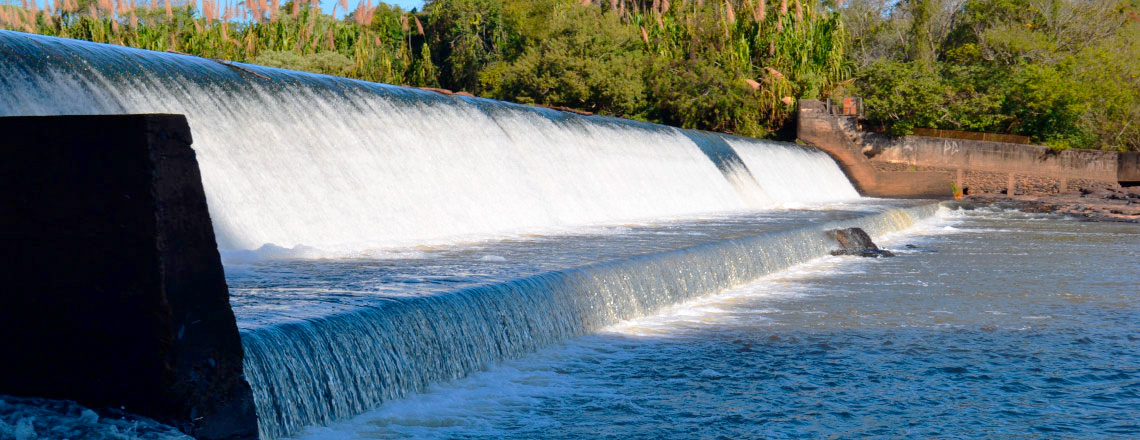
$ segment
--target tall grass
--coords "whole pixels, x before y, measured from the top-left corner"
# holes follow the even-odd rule
[[[629,19],[647,29],[647,42],[650,49],[658,58],[673,59],[711,58],[717,66],[737,76],[739,86],[749,88],[758,104],[762,124],[774,129],[790,118],[796,98],[820,98],[843,92],[843,88],[851,83],[852,67],[845,52],[846,36],[839,14],[825,8],[822,4],[783,0],[776,4],[761,0],[726,0],[720,3],[681,2],[679,7],[670,10],[667,2],[655,3],[653,8],[640,14],[635,14]]]
[[[486,64],[435,67],[431,53],[441,53],[434,63],[451,63],[460,54],[499,51],[467,58],[508,61],[525,51],[520,46],[541,44],[526,38],[524,20],[550,16],[543,8],[596,8],[595,21],[582,24],[592,33],[600,26],[628,26],[656,63],[703,58],[716,65],[729,82],[761,104],[736,118],[754,119],[760,127],[776,128],[788,118],[794,98],[823,96],[840,89],[851,74],[844,52],[844,32],[837,14],[814,2],[750,0],[551,0],[528,2],[521,0],[430,0],[422,12],[413,13],[369,0],[352,5],[340,0],[331,15],[322,13],[316,0],[195,0],[180,6],[168,0],[49,0],[41,9],[31,0],[22,0],[18,5],[0,6],[0,28],[161,51],[171,51],[224,60],[258,63],[383,82],[433,87],[457,82],[439,75],[463,75],[475,79]],[[480,5],[490,2],[517,15],[502,22],[515,27],[482,36]],[[473,24],[469,35],[455,29],[464,20]],[[459,15],[460,20],[448,23],[432,22],[438,18]],[[732,127],[707,126],[694,122],[696,128],[732,130]],[[736,130],[741,133],[761,133],[766,130]],[[338,10],[345,16],[335,19]],[[443,8],[456,8],[445,14]]]

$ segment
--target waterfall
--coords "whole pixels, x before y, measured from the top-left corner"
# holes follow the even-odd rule
[[[257,249],[268,244],[289,248],[303,245],[350,254],[372,248],[436,242],[507,232],[773,207],[781,204],[846,200],[859,197],[835,162],[814,148],[681,129],[621,119],[579,115],[476,98],[442,95],[421,90],[243,64],[240,69],[207,59],[0,30],[0,116],[109,113],[179,113],[188,117],[220,249]]]
[[[187,115],[220,250],[227,251],[318,248],[324,256],[359,256],[376,249],[460,241],[513,233],[858,199],[858,195],[833,159],[815,148],[676,128],[616,118],[579,115],[533,107],[313,74],[0,30],[0,116],[137,113],[174,113]],[[255,392],[261,437],[269,439],[297,432],[302,427],[348,417],[436,382],[461,377],[488,365],[622,320],[650,314],[664,306],[739,285],[827,253],[826,228],[858,226],[875,235],[904,228],[936,209],[927,205],[640,255],[426,296],[384,300],[356,310],[244,330],[245,372]]]
[[[834,246],[823,230],[844,227],[861,227],[874,236],[900,230],[936,213],[936,204],[893,210],[849,220],[827,222],[547,273],[425,297],[400,298],[361,310],[244,331],[242,339],[246,355],[246,376],[254,390],[262,439],[291,434],[306,425],[327,423],[363,412],[381,403],[422,389],[431,383],[459,378],[504,358],[513,358],[564,339],[588,333],[619,321],[648,315],[666,306],[748,283],[761,277],[827,254]]]

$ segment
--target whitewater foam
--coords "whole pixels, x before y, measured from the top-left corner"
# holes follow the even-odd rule
[[[588,117],[476,98],[448,96],[399,87],[249,65],[242,65],[269,81],[206,59],[4,31],[0,31],[0,115],[43,115],[77,113],[181,113],[188,117],[220,248],[224,250],[290,249],[305,246],[350,256],[356,251],[411,245],[506,232],[753,209],[808,202],[848,200],[858,196],[832,160],[819,150],[604,117]]]

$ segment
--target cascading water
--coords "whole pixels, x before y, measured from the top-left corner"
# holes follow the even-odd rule
[[[0,115],[178,112],[188,117],[220,248],[233,251],[263,249],[314,247],[322,257],[373,255],[373,250],[474,240],[498,234],[573,229],[581,226],[752,210],[807,203],[856,200],[858,195],[833,160],[816,149],[603,117],[590,117],[481,99],[247,65],[239,69],[206,59],[0,31]],[[255,391],[261,434],[264,439],[294,433],[303,426],[344,418],[437,381],[460,377],[486,365],[693,297],[713,293],[827,253],[823,228],[860,226],[875,234],[903,228],[934,210],[927,206],[863,214],[840,220],[817,215],[811,225],[732,235],[700,233],[699,241],[653,242],[621,255],[598,256],[591,249],[575,249],[550,267],[535,264],[525,273],[483,282],[467,273],[468,285],[448,289],[448,278],[409,283],[390,276],[362,277],[351,295],[325,288],[313,302],[327,306],[323,313],[311,313],[289,304],[302,299],[258,297],[258,289],[230,279],[246,352],[246,375]],[[386,296],[384,283],[434,288],[430,295]]]
[[[833,247],[823,230],[844,227],[861,227],[875,235],[905,229],[919,219],[933,215],[937,205],[926,205],[833,221],[627,258],[420,297],[387,299],[353,311],[245,330],[242,337],[247,358],[246,375],[255,391],[262,438],[271,438],[296,432],[305,425],[322,424],[356,415],[383,402],[423,389],[431,383],[459,378],[501,359],[512,358],[570,337],[589,333],[619,321],[644,316],[676,302],[722,291],[824,255]]]
[[[247,65],[239,70],[211,60],[10,32],[0,34],[0,115],[28,115],[161,112],[187,115],[221,249],[254,249],[267,244],[288,247],[303,245],[329,250],[359,251],[363,248],[422,243],[472,235],[766,207],[785,202],[836,201],[858,197],[834,162],[816,150],[603,117],[589,117],[474,98],[441,95],[412,89]],[[758,150],[756,163],[776,162],[759,181],[734,150],[741,145]],[[783,162],[791,150],[813,163],[809,173]]]

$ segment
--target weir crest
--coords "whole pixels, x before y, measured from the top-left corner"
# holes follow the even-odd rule
[[[506,232],[772,207],[783,204],[857,199],[858,195],[833,160],[815,148],[685,130],[623,119],[581,116],[559,111],[251,65],[238,69],[207,59],[5,31],[0,31],[0,116],[111,113],[184,113],[190,125],[221,250],[253,250],[269,244],[289,249],[301,245],[351,254],[362,249],[436,242]]]

